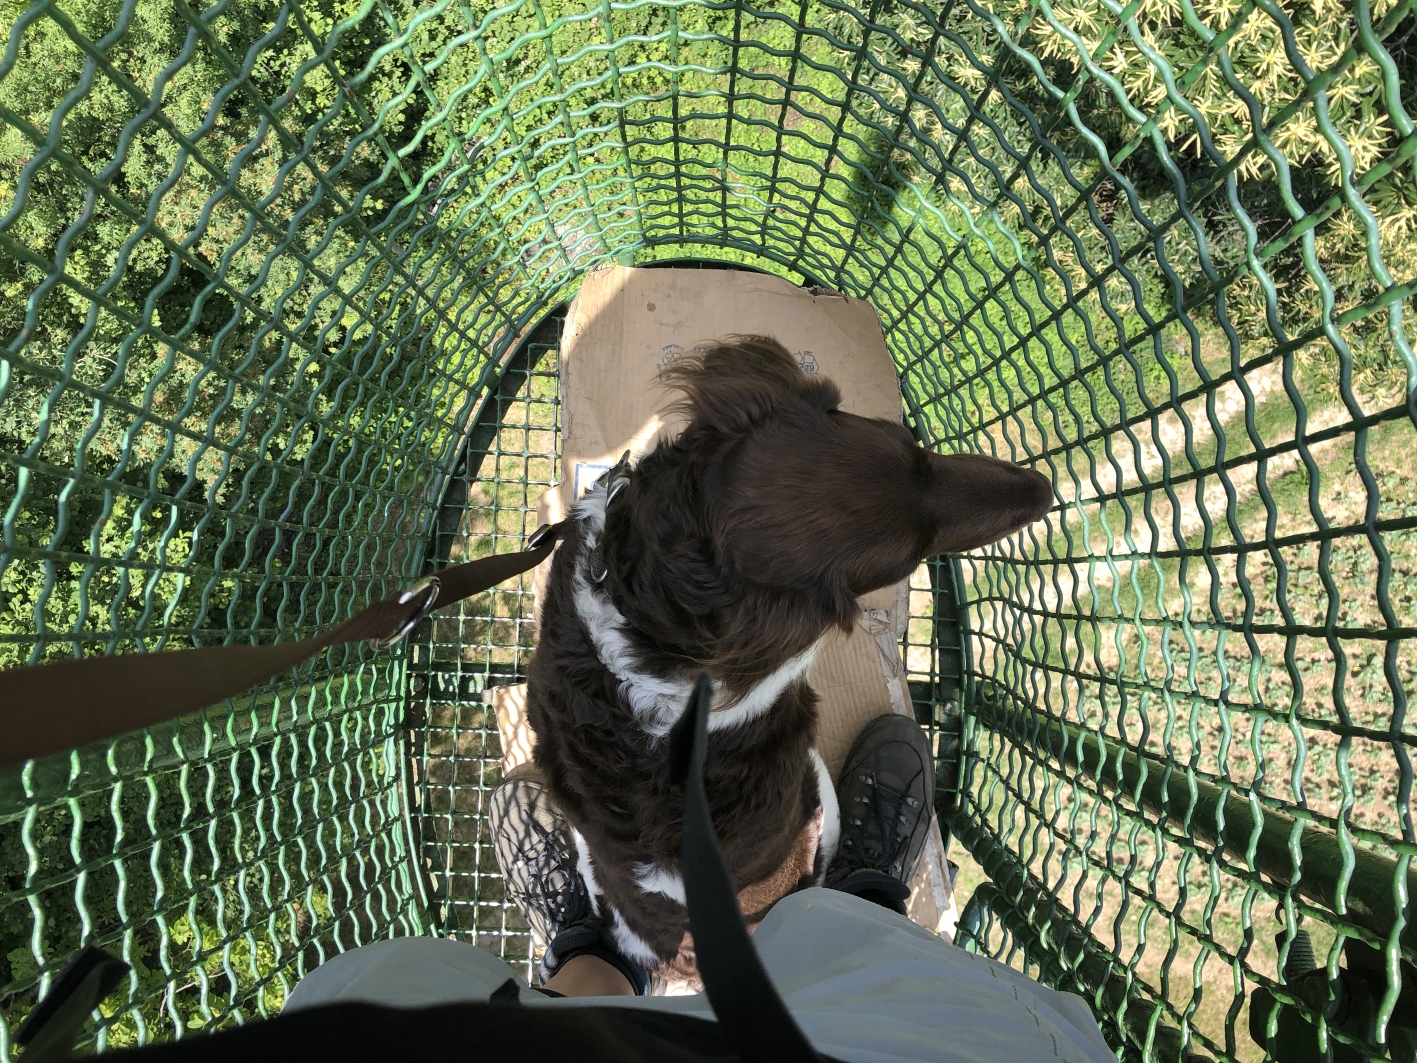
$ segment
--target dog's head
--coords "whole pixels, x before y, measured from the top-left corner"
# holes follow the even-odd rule
[[[906,578],[925,557],[968,550],[1002,539],[1045,515],[1054,501],[1050,481],[1037,472],[987,456],[967,454],[940,455],[922,448],[902,425],[841,412],[839,391],[831,381],[803,373],[790,353],[774,339],[756,336],[733,337],[665,371],[664,380],[685,395],[682,408],[690,420],[680,443],[706,455],[698,477],[718,556],[743,578],[759,585],[786,589],[828,586],[842,602]]]

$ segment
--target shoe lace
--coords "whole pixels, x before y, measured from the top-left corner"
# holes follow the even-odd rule
[[[859,780],[871,788],[872,796],[866,799],[867,807],[862,814],[873,819],[862,832],[860,850],[854,854],[855,862],[861,866],[885,870],[900,870],[895,866],[903,859],[912,835],[907,809],[917,809],[921,803],[910,795],[913,779],[902,790],[877,781],[873,772],[861,776]],[[881,847],[875,849],[872,841]]]
[[[557,922],[572,921],[581,914],[580,909],[585,907],[585,889],[577,871],[567,866],[565,853],[572,848],[568,832],[563,828],[551,831],[531,817],[527,823],[529,834],[520,847],[516,867],[522,874],[524,888],[529,900],[558,918]]]

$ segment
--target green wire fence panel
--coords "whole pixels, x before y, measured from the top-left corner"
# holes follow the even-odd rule
[[[524,917],[504,899],[487,816],[489,795],[501,779],[501,748],[494,708],[485,698],[492,688],[526,682],[527,659],[535,643],[531,573],[435,615],[414,632],[411,649],[408,713],[416,789],[410,796],[425,866],[431,874],[433,922],[446,932],[502,956],[530,980],[534,977],[533,946]],[[539,524],[535,503],[554,478],[559,451],[558,346],[564,314],[557,312],[536,328],[506,364],[499,381],[488,389],[439,511],[431,551],[434,566],[459,563],[496,552],[520,550]]]
[[[1412,305],[1417,286],[1416,0],[1130,0],[663,2],[636,0],[361,2],[43,0],[5,5],[0,85],[0,668],[77,655],[293,639],[326,628],[441,562],[519,547],[556,454],[555,320],[535,328],[596,264],[708,257],[842,290],[875,303],[900,370],[907,423],[931,447],[996,453],[1051,474],[1059,503],[1046,522],[993,549],[921,569],[906,649],[918,711],[938,732],[941,810],[990,879],[963,912],[961,941],[1087,996],[1120,1053],[1168,1058],[1410,1058],[1417,1043],[1417,938],[1406,922],[1414,829],[1408,695],[1417,677],[1417,492]],[[500,753],[481,692],[521,675],[532,643],[529,585],[518,583],[439,615],[392,654],[351,645],[200,716],[0,774],[0,1047],[83,941],[120,953],[134,970],[94,1027],[99,1048],[272,1014],[301,974],[334,952],[389,934],[456,933],[527,964],[532,944],[502,896],[482,814]]]

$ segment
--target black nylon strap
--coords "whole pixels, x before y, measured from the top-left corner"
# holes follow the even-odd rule
[[[489,589],[511,577],[534,568],[549,555],[570,524],[566,521],[537,530],[530,550],[493,556],[439,570],[436,598],[417,596],[403,602],[398,595],[375,602],[332,630],[307,640],[264,646],[215,646],[155,653],[88,657],[14,669],[0,673],[0,767],[7,767],[175,719],[239,694],[292,668],[329,647],[345,643],[389,638],[433,608],[440,608]]]
[[[106,1052],[103,1057],[121,1063],[307,1063],[331,1059],[342,1063],[384,1063],[403,1059],[489,1063],[519,1063],[538,1058],[566,1059],[581,1063],[731,1063],[738,1058],[723,1024],[696,1017],[629,1007],[536,1007],[501,1002],[452,1004],[423,1008],[383,1007],[359,1003],[325,1005],[167,1043]]]
[[[821,1058],[805,1037],[770,980],[752,944],[713,827],[703,780],[712,685],[707,672],[702,672],[682,716],[670,730],[670,782],[685,785],[683,824],[683,878],[696,958],[709,1000],[729,1042],[745,1063],[820,1063]]]
[[[79,952],[60,975],[44,998],[27,1016],[16,1032],[15,1039],[25,1049],[22,1058],[33,1063],[55,1063],[70,1057],[79,1033],[97,1005],[114,990],[131,969],[128,964],[89,944]]]

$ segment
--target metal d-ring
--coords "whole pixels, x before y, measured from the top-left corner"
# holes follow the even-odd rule
[[[605,507],[607,511],[610,504],[630,482],[630,471],[629,462],[631,451],[627,449],[616,464],[604,474],[603,479],[606,485],[606,496]],[[602,584],[608,575],[608,567],[605,562],[604,538],[592,548],[588,559],[587,574],[591,584]]]
[[[421,620],[431,612],[438,597],[441,584],[438,577],[430,575],[421,579],[411,587],[400,593],[397,604],[406,604],[422,596],[413,614],[403,622],[395,632],[383,638],[372,638],[368,641],[375,650],[383,650],[392,648],[405,638]]]
[[[600,584],[607,578],[608,568],[605,563],[602,544],[597,544],[592,550],[588,562],[588,577],[593,584]]]

